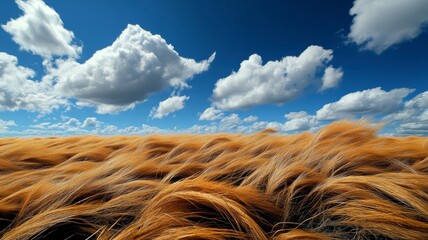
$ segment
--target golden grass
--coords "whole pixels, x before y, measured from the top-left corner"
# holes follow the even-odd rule
[[[28,239],[166,239],[274,239],[428,239],[428,139],[419,137],[377,137],[376,130],[359,123],[337,122],[326,127],[315,134],[306,133],[289,136],[279,135],[266,131],[250,135],[230,134],[123,137],[103,137],[89,136],[60,138],[0,139],[0,237],[5,240]]]

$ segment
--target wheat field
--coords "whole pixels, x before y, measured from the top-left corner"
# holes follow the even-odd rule
[[[82,136],[58,138],[0,138],[0,238],[6,240],[29,239],[154,239],[158,240],[181,239],[271,239],[275,240],[296,239],[428,239],[428,137],[379,137],[376,130],[365,123],[336,122],[313,134],[283,135],[270,130],[251,134],[164,135],[103,137],[97,136]]]

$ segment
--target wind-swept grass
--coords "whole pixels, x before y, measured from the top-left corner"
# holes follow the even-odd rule
[[[249,135],[230,134],[123,137],[104,137],[90,136],[59,138],[0,139],[0,237],[5,240],[28,239],[166,239],[276,239],[428,239],[428,139],[419,137],[377,137],[376,130],[359,123],[337,122],[326,127],[315,134],[306,133],[288,136],[277,134],[267,131]]]

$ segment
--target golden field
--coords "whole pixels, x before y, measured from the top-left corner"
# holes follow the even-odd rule
[[[84,136],[60,138],[0,138],[0,238],[6,240],[29,239],[150,239],[163,240],[178,239],[277,239],[428,239],[428,137],[378,137],[376,130],[362,123],[336,122],[314,134],[282,135],[269,130],[249,135],[239,134],[122,136],[112,137]]]

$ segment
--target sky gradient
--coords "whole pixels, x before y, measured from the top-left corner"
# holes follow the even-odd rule
[[[270,127],[286,134],[317,130],[330,122],[343,119],[366,119],[373,123],[385,125],[379,132],[384,135],[428,135],[428,36],[426,32],[428,20],[428,0],[284,1],[204,1],[189,0],[177,1],[97,1],[9,0],[0,2],[0,136],[36,136],[92,134],[113,135],[168,133],[256,132]]]

